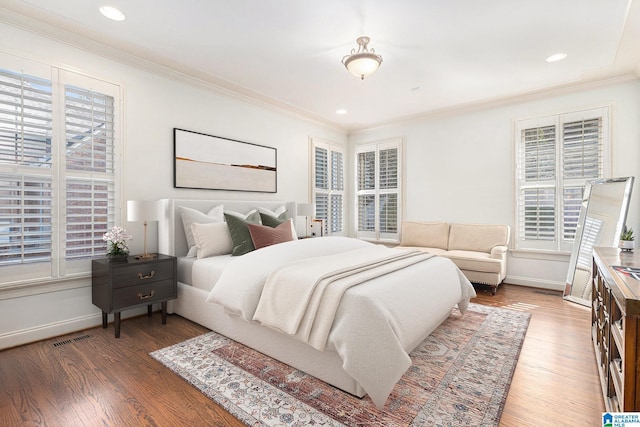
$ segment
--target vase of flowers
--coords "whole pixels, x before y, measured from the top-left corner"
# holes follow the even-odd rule
[[[113,259],[124,259],[128,256],[129,252],[127,241],[132,239],[132,236],[128,234],[124,228],[115,225],[110,231],[106,232],[103,236],[103,240],[108,243],[107,256]]]

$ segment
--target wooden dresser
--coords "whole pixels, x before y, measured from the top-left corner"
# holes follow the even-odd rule
[[[606,409],[612,412],[636,412],[640,411],[640,339],[640,282],[629,275],[617,271],[613,266],[619,266],[640,268],[640,253],[630,252],[623,252],[616,248],[595,248],[593,252],[592,335]]]

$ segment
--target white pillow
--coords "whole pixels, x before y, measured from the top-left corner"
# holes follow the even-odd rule
[[[233,244],[228,226],[223,222],[203,223],[192,223],[191,226],[197,250],[197,258],[200,259],[212,256],[230,254],[233,249]]]
[[[189,249],[187,257],[196,257],[197,249],[194,239],[191,225],[194,223],[198,223],[202,224],[207,223],[224,222],[224,209],[223,205],[218,205],[206,213],[190,208],[179,206],[178,209],[181,215],[185,234]]]

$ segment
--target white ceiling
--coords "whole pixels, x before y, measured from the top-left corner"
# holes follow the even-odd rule
[[[320,1],[298,0],[0,0],[0,7],[119,49],[262,101],[292,110],[348,130],[357,130],[419,115],[500,100],[560,87],[625,75],[640,75],[640,0],[324,0]],[[349,74],[341,63],[342,57],[356,47],[356,38],[362,35],[371,37],[370,47],[383,57],[383,64],[377,72],[363,81]],[[107,21],[97,10],[104,3],[118,7],[128,18],[122,22]],[[560,51],[568,55],[564,61],[548,64],[544,58]],[[347,110],[346,116],[334,112],[341,107]]]

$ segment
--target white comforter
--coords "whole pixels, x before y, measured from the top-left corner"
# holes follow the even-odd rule
[[[431,257],[378,277],[369,278],[365,284],[347,287],[342,296],[326,341],[326,351],[336,351],[343,361],[343,367],[363,388],[378,407],[382,407],[395,384],[411,364],[408,354],[445,318],[456,303],[463,313],[466,309],[470,298],[476,295],[470,283],[450,260],[439,257]],[[376,246],[359,240],[340,237],[325,237],[314,239],[307,239],[275,245],[246,254],[231,261],[209,294],[208,301],[220,304],[231,314],[239,316],[248,321],[254,320],[267,278],[276,268],[291,265],[307,258],[328,257]],[[383,248],[392,252],[398,250]]]
[[[377,244],[332,255],[304,259],[288,263],[274,269],[267,278],[253,320],[303,341],[320,351],[324,351],[333,322],[343,295],[349,289],[370,280],[420,262],[423,262],[434,256],[414,249],[401,249],[393,250]]]

